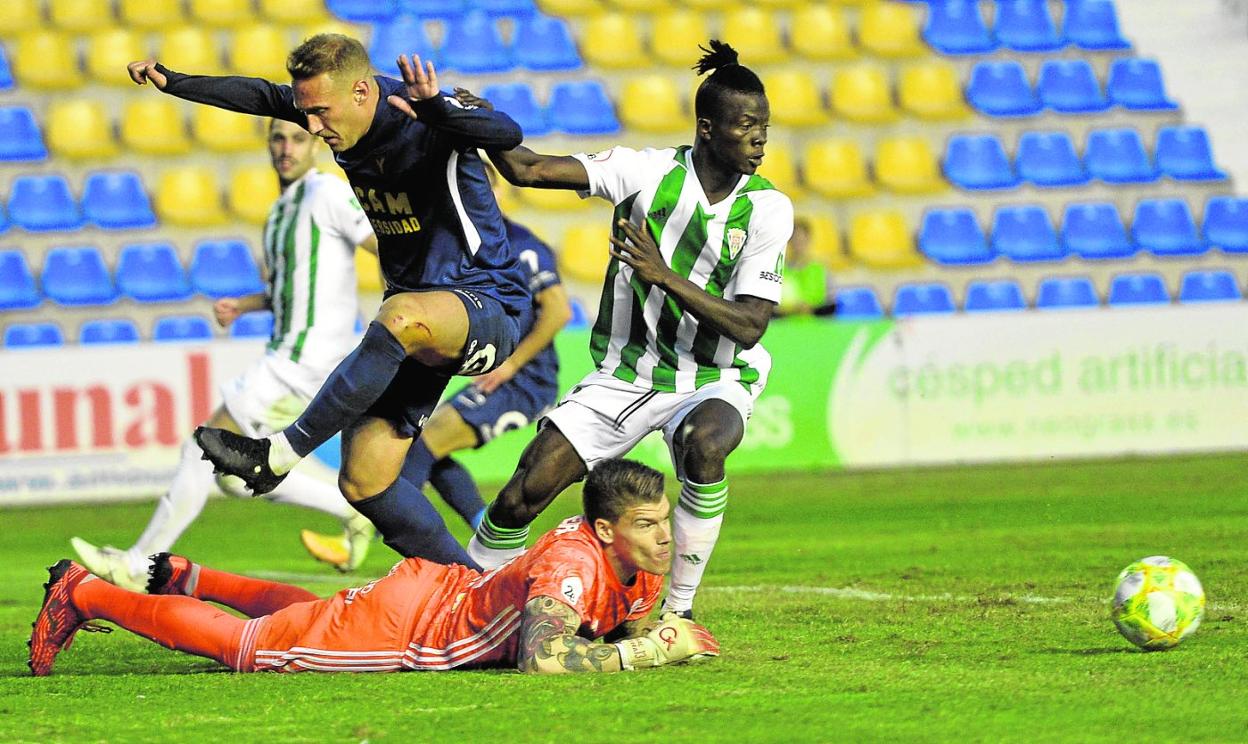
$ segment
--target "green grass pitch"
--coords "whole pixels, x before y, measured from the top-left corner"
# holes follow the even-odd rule
[[[128,633],[80,634],[48,679],[26,677],[25,642],[41,596],[44,567],[67,553],[70,535],[127,545],[145,521],[151,504],[0,510],[0,741],[502,741],[1084,741],[1145,738],[1154,741],[1231,741],[1247,739],[1248,576],[1243,554],[1248,541],[1248,455],[733,478],[728,517],[696,610],[722,641],[723,657],[707,664],[612,675],[542,678],[498,671],[375,675],[231,675],[210,662],[165,650]],[[291,577],[321,594],[383,574],[395,556],[379,543],[358,576],[345,578],[306,559],[296,537],[299,526],[332,527],[324,517],[266,503],[215,499],[177,548],[208,565],[277,578]],[[1203,581],[1210,602],[1202,628],[1175,651],[1138,652],[1114,631],[1106,604],[1117,572],[1133,560],[1154,553],[1186,561]],[[576,494],[570,492],[535,525],[543,529],[576,510]]]

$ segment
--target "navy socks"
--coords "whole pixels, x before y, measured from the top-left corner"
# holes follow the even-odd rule
[[[370,520],[382,536],[384,543],[404,557],[417,557],[443,564],[460,564],[479,570],[480,566],[470,558],[465,550],[451,535],[441,517],[416,485],[401,477],[376,496],[353,503],[354,508]]]

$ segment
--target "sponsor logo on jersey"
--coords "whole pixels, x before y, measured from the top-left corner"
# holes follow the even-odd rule
[[[782,278],[781,274],[770,271],[761,271],[759,274],[760,279],[777,283],[782,283]]]
[[[560,588],[560,593],[571,605],[575,606],[579,601],[583,592],[583,585],[581,579],[575,576],[571,576],[564,579]]]
[[[668,211],[667,207],[663,207],[651,212],[647,215],[649,220],[660,221],[666,219],[668,215]]]
[[[727,239],[730,259],[735,260],[745,245],[747,234],[745,230],[738,228],[730,228],[727,232]]]

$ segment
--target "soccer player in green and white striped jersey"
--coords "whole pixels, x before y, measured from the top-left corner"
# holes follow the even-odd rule
[[[664,610],[691,615],[693,597],[717,539],[728,496],[724,461],[742,440],[753,403],[765,385],[771,361],[759,342],[780,298],[785,246],[794,226],[791,200],[755,173],[763,158],[770,110],[762,83],[729,46],[714,40],[695,70],[712,73],[700,86],[695,100],[696,132],[693,146],[640,151],[619,147],[594,155],[546,156],[524,148],[489,155],[512,184],[573,190],[610,200],[615,206],[609,265],[590,348],[597,369],[578,384],[546,418],[511,479],[488,510],[468,549],[483,567],[495,566],[523,550],[529,522],[565,488],[586,475],[599,461],[623,455],[651,431],[663,430],[682,489],[674,517],[675,562]],[[480,100],[465,91],[460,96],[469,103]]]
[[[244,312],[272,308],[275,325],[267,352],[240,376],[222,386],[224,403],[209,417],[208,425],[259,438],[281,429],[299,416],[332,370],[359,342],[354,328],[359,314],[354,256],[357,245],[375,254],[377,243],[370,224],[349,186],[338,178],[314,169],[317,139],[294,123],[274,119],[269,126],[269,153],[282,193],[271,209],[262,237],[268,280],[265,293],[217,300],[213,310],[219,324],[226,327]],[[87,569],[121,587],[141,592],[146,591],[150,555],[168,551],[202,510],[213,484],[213,465],[201,459],[200,448],[188,437],[169,490],[161,497],[144,532],[130,549],[98,547],[76,536],[71,542]],[[296,470],[265,498],[320,510],[340,519],[352,540],[351,569],[365,557],[374,527],[343,499],[335,485]],[[249,496],[237,479],[222,478],[218,484],[232,495]]]

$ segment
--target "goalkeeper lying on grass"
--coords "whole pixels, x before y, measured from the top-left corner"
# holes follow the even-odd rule
[[[169,648],[218,660],[235,671],[394,671],[516,667],[525,672],[552,673],[632,669],[719,655],[718,642],[704,627],[669,613],[652,629],[641,626],[655,604],[671,562],[669,508],[660,473],[633,461],[604,461],[591,472],[584,486],[584,515],[567,519],[522,555],[498,569],[483,574],[460,565],[443,566],[412,557],[397,564],[386,577],[321,600],[303,588],[215,571],[166,552],[153,557],[147,595],[119,589],[66,559],[53,566],[30,643],[30,666],[36,677],[49,674],[58,653],[69,646],[75,632],[92,620],[105,619]],[[252,619],[234,617],[207,602],[223,603]],[[614,643],[597,640],[607,636],[624,639]]]

